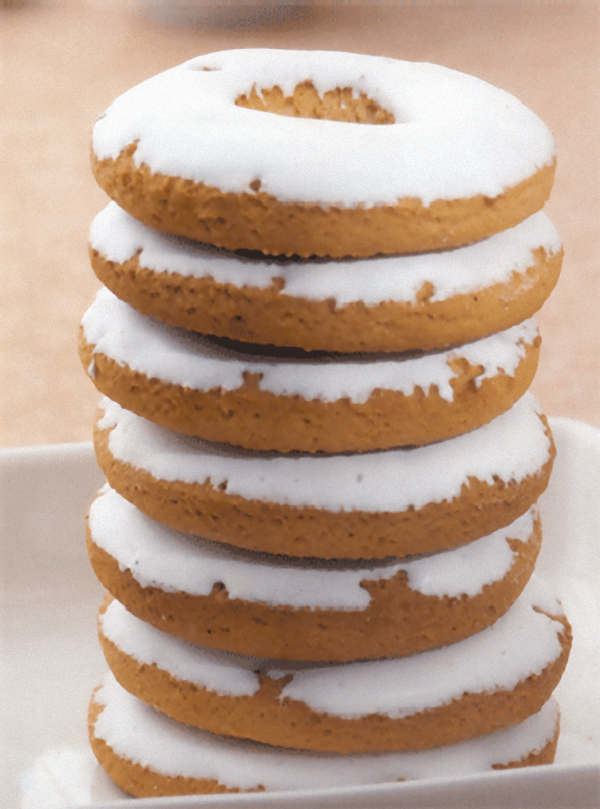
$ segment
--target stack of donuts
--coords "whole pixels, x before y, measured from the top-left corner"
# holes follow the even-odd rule
[[[568,660],[571,630],[558,601],[533,572],[543,533],[536,503],[550,476],[555,451],[547,421],[527,389],[535,373],[541,341],[533,317],[556,284],[562,260],[561,240],[541,209],[550,194],[555,166],[553,138],[540,120],[512,96],[469,76],[442,67],[353,54],[248,49],[204,55],[144,82],[115,100],[93,129],[93,174],[112,200],[91,226],[91,266],[105,286],[82,320],[79,355],[103,398],[95,430],[96,457],[108,481],[90,508],[87,545],[95,573],[110,594],[99,611],[99,637],[111,672],[91,697],[89,720],[91,744],[100,763],[123,790],[135,796],[352,786],[551,762],[558,738],[559,711],[551,696]]]

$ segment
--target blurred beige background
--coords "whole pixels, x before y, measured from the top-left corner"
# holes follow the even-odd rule
[[[96,117],[119,93],[153,74],[199,54],[232,47],[268,47],[348,50],[437,63],[476,75],[515,94],[550,126],[556,138],[559,158],[555,188],[547,211],[563,237],[566,256],[561,282],[538,318],[544,340],[541,364],[533,389],[549,415],[570,416],[600,426],[600,292],[598,273],[600,222],[600,82],[600,9],[596,3],[460,4],[411,4],[296,6],[281,12],[270,6],[181,2],[88,0],[49,0],[36,4],[6,0],[0,7],[0,257],[2,312],[0,320],[0,447],[89,440],[97,394],[81,368],[75,349],[77,325],[99,285],[87,263],[86,239],[91,220],[107,201],[95,186],[88,165],[90,131]]]

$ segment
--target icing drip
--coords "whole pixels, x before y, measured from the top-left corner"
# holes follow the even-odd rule
[[[544,213],[537,213],[516,226],[470,246],[441,252],[357,260],[276,262],[272,260],[257,261],[243,258],[237,254],[187,240],[165,236],[142,224],[112,202],[94,220],[90,233],[90,246],[110,261],[122,264],[139,252],[139,265],[157,272],[179,273],[184,276],[211,277],[218,283],[266,289],[277,278],[284,279],[284,295],[315,300],[334,300],[339,307],[355,301],[362,301],[368,306],[374,306],[385,300],[416,304],[418,293],[426,282],[432,284],[434,291],[429,300],[434,302],[479,290],[496,283],[508,282],[513,272],[521,273],[534,263],[532,251],[542,247],[551,256],[561,250],[561,238]]]
[[[505,578],[516,559],[506,539],[528,540],[533,530],[532,511],[528,512],[509,526],[460,548],[418,559],[393,564],[339,563],[301,563],[297,560],[242,551],[233,551],[209,541],[175,532],[148,517],[107,486],[90,508],[89,526],[93,541],[118,561],[121,571],[129,569],[140,586],[158,588],[167,592],[184,592],[199,596],[209,596],[217,582],[224,585],[230,598],[261,602],[274,606],[286,605],[298,608],[352,610],[363,610],[370,604],[371,596],[360,582],[390,579],[400,571],[406,571],[409,588],[427,595],[456,597],[477,595],[485,585]]]
[[[535,321],[530,319],[503,332],[455,349],[414,358],[380,358],[352,355],[329,355],[320,360],[286,358],[284,353],[275,359],[238,353],[205,336],[167,326],[142,315],[104,288],[98,292],[95,302],[81,320],[87,342],[94,345],[94,353],[102,353],[118,363],[151,378],[197,390],[234,390],[244,385],[244,374],[260,374],[259,388],[280,396],[301,396],[306,400],[334,401],[349,397],[354,403],[365,403],[376,389],[398,391],[409,397],[417,387],[427,393],[435,386],[445,401],[453,401],[454,391],[450,383],[459,375],[450,366],[455,359],[464,358],[473,366],[481,366],[484,370],[474,379],[478,387],[484,379],[504,373],[512,376],[525,356],[525,346],[532,344],[538,333]]]
[[[106,415],[98,422],[99,429],[111,429],[108,448],[117,460],[147,471],[156,479],[200,484],[210,480],[213,488],[226,483],[226,492],[243,498],[292,505],[309,505],[334,512],[357,509],[369,512],[400,512],[411,506],[418,510],[428,503],[456,498],[471,477],[494,484],[495,479],[520,481],[538,472],[549,459],[550,442],[540,418],[537,404],[531,394],[525,394],[511,409],[488,424],[467,434],[436,444],[418,448],[333,456],[272,456],[213,445],[203,441],[185,442],[175,434],[126,411],[105,397],[100,404]]]

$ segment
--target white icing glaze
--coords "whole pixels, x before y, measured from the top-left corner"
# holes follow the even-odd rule
[[[547,603],[551,598],[543,583],[534,576],[511,609],[494,624],[476,635],[452,645],[403,658],[317,667],[306,664],[298,665],[221,653],[190,645],[156,629],[133,616],[117,601],[112,602],[100,623],[103,634],[121,650],[141,664],[154,665],[180,679],[223,695],[234,696],[252,696],[259,688],[258,669],[276,678],[291,674],[293,678],[282,690],[280,699],[288,698],[305,703],[311,710],[355,720],[374,713],[397,719],[448,704],[468,693],[494,692],[501,689],[509,691],[532,674],[539,674],[560,656],[561,650],[559,635],[563,628],[561,623],[534,609],[541,598]],[[552,615],[562,615],[562,608],[552,599]]]
[[[300,396],[307,400],[331,402],[347,398],[356,403],[365,403],[376,389],[398,391],[408,396],[418,387],[427,394],[434,385],[446,401],[453,402],[454,392],[450,382],[458,376],[449,363],[463,357],[473,366],[481,366],[483,371],[475,380],[476,384],[502,373],[512,376],[525,356],[526,345],[531,345],[538,334],[535,321],[530,319],[505,331],[449,351],[427,354],[417,358],[330,355],[322,359],[289,359],[281,352],[277,359],[241,353],[223,347],[208,337],[168,326],[142,315],[103,287],[81,321],[86,340],[94,346],[94,353],[101,353],[123,366],[165,382],[197,390],[235,390],[243,385],[245,373],[262,375],[258,387],[279,396]]]
[[[551,256],[561,250],[561,238],[544,213],[538,213],[512,228],[469,246],[441,252],[357,260],[288,262],[258,261],[240,258],[237,254],[186,240],[165,236],[142,224],[112,202],[94,220],[90,233],[90,245],[109,261],[123,264],[139,252],[139,265],[159,273],[176,273],[190,277],[212,277],[217,283],[265,289],[273,283],[275,278],[283,278],[285,295],[319,301],[334,299],[338,306],[361,300],[369,307],[385,301],[416,303],[418,292],[426,282],[433,284],[434,292],[429,301],[434,302],[479,290],[496,283],[508,282],[513,272],[522,273],[533,264],[533,251],[541,247]]]
[[[208,689],[222,696],[253,696],[260,687],[259,679],[254,671],[237,663],[235,659],[194,646],[158,630],[129,613],[118,601],[113,600],[104,614],[99,617],[99,626],[106,637],[120,649],[141,663],[149,665],[155,664],[175,677]]]
[[[93,541],[118,561],[121,571],[129,570],[140,585],[173,593],[182,592],[197,596],[208,596],[216,583],[224,584],[231,599],[265,603],[274,606],[288,605],[297,608],[352,610],[364,610],[372,600],[369,592],[360,585],[362,581],[388,580],[401,570],[406,571],[409,588],[427,595],[456,597],[477,595],[485,585],[505,578],[516,559],[507,538],[527,541],[533,532],[533,516],[529,511],[511,525],[458,549],[406,562],[382,564],[306,564],[296,560],[228,549],[205,540],[177,533],[144,514],[110,488],[105,487],[90,508],[89,527]]]
[[[426,504],[456,498],[470,476],[494,485],[495,477],[507,482],[536,474],[549,459],[550,440],[538,415],[540,409],[531,394],[526,393],[511,409],[488,424],[467,434],[425,447],[348,455],[320,456],[273,456],[217,446],[198,440],[192,442],[137,416],[104,397],[101,406],[105,414],[98,423],[99,429],[110,429],[109,449],[115,459],[148,472],[157,480],[203,483],[210,479],[213,488],[226,483],[226,492],[247,499],[302,506],[309,505],[331,511],[401,512],[412,506],[418,510]]]
[[[555,149],[551,133],[537,116],[511,95],[480,80],[437,65],[338,52],[241,49],[203,55],[145,81],[117,98],[93,128],[93,150],[99,159],[116,158],[126,146],[136,141],[135,164],[147,164],[152,171],[202,182],[226,192],[250,192],[250,182],[261,180],[261,190],[282,200],[348,207],[392,204],[404,197],[420,198],[426,206],[436,199],[466,198],[481,194],[494,198],[552,161]],[[304,80],[311,80],[320,94],[337,87],[352,87],[355,95],[365,93],[394,115],[394,125],[369,125],[286,117],[235,106],[238,95],[278,85],[287,96]]]
[[[103,740],[120,756],[165,775],[218,780],[222,785],[243,790],[256,789],[260,784],[268,791],[338,787],[440,776],[456,776],[491,769],[493,764],[509,763],[544,747],[554,735],[558,721],[558,707],[552,700],[540,712],[519,725],[482,738],[434,750],[415,753],[389,753],[374,755],[337,756],[289,752],[256,744],[237,742],[179,725],[138,700],[119,686],[109,673],[94,698],[104,707],[94,726],[94,735]]]

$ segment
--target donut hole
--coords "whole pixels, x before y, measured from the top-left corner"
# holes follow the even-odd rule
[[[325,92],[321,98],[312,81],[308,80],[296,85],[292,96],[285,96],[281,88],[277,85],[269,89],[264,88],[259,92],[254,86],[248,95],[242,94],[236,98],[235,104],[240,107],[287,116],[328,120],[351,123],[376,124],[395,124],[394,116],[366,94],[362,93],[356,98],[351,87],[339,88]]]

